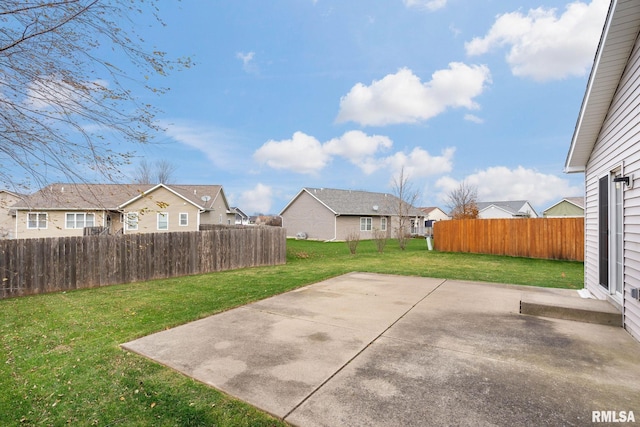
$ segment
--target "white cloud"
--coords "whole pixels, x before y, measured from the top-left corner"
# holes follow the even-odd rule
[[[377,167],[371,167],[376,161],[372,158],[379,150],[388,149],[394,144],[388,137],[379,135],[370,136],[359,130],[345,132],[341,137],[331,139],[323,144],[313,137],[300,132],[295,132],[292,139],[280,141],[268,141],[254,153],[254,158],[260,163],[265,163],[269,166],[276,169],[285,169],[300,173],[314,174],[320,171],[331,161],[332,157],[337,156],[343,157],[359,167],[366,173],[372,173]]]
[[[239,205],[243,211],[249,215],[256,213],[261,213],[266,214],[271,213],[273,192],[271,187],[258,182],[258,184],[252,189],[242,192],[239,199],[240,201]]]
[[[564,78],[568,76],[583,76],[591,67],[610,0],[593,0],[589,5],[578,1],[568,4],[563,14],[558,17],[556,9],[548,9],[542,8],[532,9],[525,15],[520,12],[513,12],[499,15],[489,32],[483,37],[477,37],[465,44],[467,55],[481,55],[497,47],[510,46],[506,59],[514,75],[531,78],[537,81],[545,81]]]
[[[354,121],[364,126],[378,126],[401,123],[414,123],[432,118],[450,108],[461,107],[474,110],[479,106],[472,100],[481,94],[491,79],[489,69],[483,65],[468,65],[457,62],[451,62],[448,69],[433,72],[431,81],[424,83],[409,69],[403,68],[394,74],[390,74],[368,86],[358,82],[340,101],[340,109],[336,122]]]
[[[419,147],[415,147],[408,155],[403,152],[399,152],[381,161],[386,164],[395,174],[403,168],[405,175],[412,178],[416,178],[446,173],[451,171],[453,165],[452,160],[455,152],[455,148],[447,148],[442,151],[440,156],[433,156],[425,150]]]
[[[424,8],[428,10],[433,11],[444,8],[449,0],[402,0],[406,7],[415,7]]]
[[[60,77],[55,75],[49,75],[47,76],[41,76],[31,81],[27,88],[25,97],[23,103],[31,108],[43,110],[53,109],[58,110],[63,109],[76,111],[78,106],[92,99],[96,96],[109,89],[109,82],[102,79],[71,84]]]
[[[252,73],[257,71],[257,67],[253,61],[255,54],[256,53],[252,51],[247,53],[240,52],[236,53],[236,57],[242,61],[243,65],[243,70],[248,73]]]
[[[474,123],[480,124],[484,123],[484,120],[481,118],[475,115],[471,114],[466,114],[464,117],[465,120],[470,121]]]
[[[380,135],[370,135],[358,130],[345,132],[342,136],[330,140],[321,144],[317,139],[302,132],[296,132],[291,139],[276,141],[270,140],[257,150],[254,154],[254,159],[275,169],[283,169],[305,174],[319,173],[335,157],[342,157],[358,167],[368,176],[377,170],[386,168],[396,172],[403,166],[406,172],[416,177],[447,173],[452,169],[452,159],[456,149],[450,148],[443,150],[440,156],[433,156],[423,149],[419,147],[414,148],[409,154],[398,152],[386,157],[375,157],[381,152],[392,148],[393,142],[390,138]]]
[[[259,148],[254,154],[254,159],[260,163],[265,163],[272,168],[277,169],[284,169],[299,173],[308,174],[312,174],[317,172],[324,168],[330,159],[328,155],[323,148],[322,144],[315,138],[299,131],[294,133],[291,139],[279,141],[270,140]]]
[[[463,180],[468,184],[476,187],[478,191],[478,201],[528,200],[535,206],[542,206],[558,200],[564,197],[583,194],[583,188],[570,185],[569,181],[554,175],[541,173],[533,169],[528,169],[521,166],[511,170],[503,165],[482,170],[468,176]],[[441,177],[436,183],[436,187],[441,189],[440,200],[445,201],[450,191],[456,188],[460,182],[450,177]]]
[[[221,169],[228,170],[232,170],[237,167],[238,159],[242,156],[237,151],[237,147],[242,147],[244,142],[242,137],[237,132],[228,129],[205,126],[195,123],[187,121],[178,121],[174,122],[162,121],[158,123],[164,130],[165,134],[174,140],[185,145],[200,151],[205,154],[212,164]]]
[[[380,149],[388,149],[392,147],[393,143],[391,139],[385,136],[377,135],[370,136],[359,130],[345,132],[341,137],[331,139],[322,146],[326,154],[339,156],[343,157],[360,167],[363,171],[371,173],[372,171],[369,166],[373,161],[373,157]]]

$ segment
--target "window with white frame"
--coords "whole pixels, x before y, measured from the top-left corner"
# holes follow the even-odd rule
[[[86,227],[93,227],[95,224],[95,214],[91,213],[66,213],[65,220],[65,228],[70,229],[80,229]]]
[[[157,214],[157,229],[160,230],[168,230],[169,226],[169,220],[168,213],[165,212],[161,212]]]
[[[188,226],[188,213],[180,213],[179,216],[179,225],[182,226]]]
[[[27,214],[27,229],[47,229],[47,222],[48,218],[47,213],[42,213],[35,212]]]
[[[380,230],[382,231],[386,231],[387,229],[387,218],[385,217],[381,217],[380,220]]]
[[[127,231],[133,231],[138,230],[139,217],[138,212],[127,212],[125,215],[125,227]]]
[[[370,217],[361,217],[360,220],[360,231],[372,231],[372,218]]]

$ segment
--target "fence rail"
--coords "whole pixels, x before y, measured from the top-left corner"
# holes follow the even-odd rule
[[[286,260],[286,237],[284,229],[277,227],[252,227],[243,229],[231,228],[191,232],[87,236],[35,239],[0,240],[0,299],[25,295],[150,280],[257,266],[285,264]]]
[[[536,258],[584,261],[584,218],[537,218],[533,219],[484,219],[439,221],[434,224],[434,248],[440,251],[481,253]]]

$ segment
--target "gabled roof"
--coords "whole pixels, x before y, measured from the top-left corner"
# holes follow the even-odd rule
[[[565,164],[564,172],[584,172],[614,96],[640,30],[640,2],[636,0],[612,0],[595,58]]]
[[[420,209],[424,214],[428,214],[427,215],[437,209],[440,209],[436,207],[421,207],[417,209]]]
[[[555,207],[564,202],[570,203],[571,204],[581,209],[584,209],[585,205],[585,201],[584,197],[566,197],[547,208],[544,212],[545,212]]]
[[[492,207],[502,210],[514,216],[520,216],[526,213],[520,210],[526,205],[524,204],[531,204],[525,200],[520,200],[516,201],[505,201],[483,202],[478,202],[476,203],[479,213]],[[531,208],[536,215],[537,215],[532,206]]]
[[[222,192],[222,187],[218,185],[171,185],[159,184],[155,185],[145,184],[80,184],[58,183],[47,186],[32,195],[24,198],[13,206],[14,209],[67,210],[118,210],[135,200],[154,191],[159,188],[163,187],[203,210],[210,209],[213,203]],[[203,200],[203,196],[209,196],[208,200]]]
[[[244,213],[239,207],[231,207],[230,209],[232,213],[235,213],[241,216],[242,218],[247,219],[250,217]]]
[[[303,188],[280,213],[282,215],[287,209],[302,193],[306,193],[320,202],[336,215],[382,216],[387,216],[396,215],[399,199],[392,194],[350,190],[319,188]],[[412,207],[409,210],[410,216],[422,216],[424,215],[418,208]]]

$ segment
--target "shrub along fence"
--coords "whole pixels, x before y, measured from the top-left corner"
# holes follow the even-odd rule
[[[440,251],[453,252],[466,252],[550,259],[584,261],[584,218],[542,218],[524,219],[482,219],[439,221],[434,224],[434,248]]]
[[[248,227],[244,228],[224,228],[195,232],[179,232],[142,234],[87,236],[35,239],[0,240],[0,298],[101,286],[197,274],[248,267],[284,264],[286,260],[286,234],[284,229],[279,227]]]

